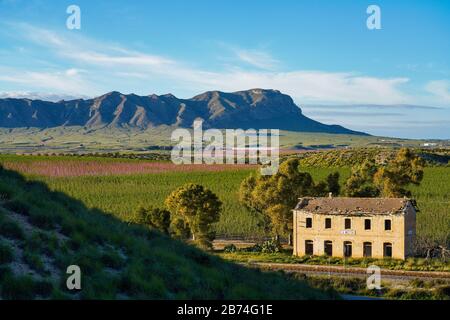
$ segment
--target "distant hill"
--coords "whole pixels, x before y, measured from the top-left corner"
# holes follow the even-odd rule
[[[52,102],[39,100],[6,98],[0,100],[0,127],[7,128],[25,128],[29,127],[44,128],[50,128],[62,126],[78,126],[95,129],[97,128],[112,127],[146,129],[160,126],[191,127],[195,119],[203,119],[205,128],[235,128],[276,129],[301,132],[315,132],[341,134],[368,135],[365,133],[354,131],[338,125],[327,125],[311,119],[303,115],[301,109],[296,105],[291,97],[276,90],[253,89],[251,90],[228,93],[216,91],[205,92],[190,99],[180,99],[170,94],[142,96],[131,94],[126,95],[119,92],[111,92],[92,99],[79,99],[67,101]]]

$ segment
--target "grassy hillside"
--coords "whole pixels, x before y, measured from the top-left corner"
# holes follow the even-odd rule
[[[171,133],[175,128],[167,126],[162,126],[145,130],[118,128],[104,128],[96,130],[73,126],[75,127],[60,127],[44,129],[36,128],[20,128],[12,129],[0,128],[0,153],[25,153],[72,152],[80,153],[87,152],[113,152],[117,151],[124,152],[139,152],[148,151],[151,146],[167,146],[174,145],[171,141]],[[280,145],[283,149],[288,148],[323,148],[348,146],[353,147],[387,146],[388,147],[413,146],[418,147],[426,140],[414,140],[368,136],[303,132],[280,131]],[[448,141],[438,142],[448,145]]]
[[[20,174],[0,168],[0,299],[64,298],[99,299],[249,299],[257,298],[292,299],[313,299],[326,298],[331,296],[310,288],[304,283],[279,274],[262,272],[245,268],[222,260],[192,247],[139,226],[126,224],[98,209],[89,209],[83,203],[60,192],[51,192],[44,183],[24,179]],[[82,271],[82,291],[69,293],[65,286],[66,268],[72,264],[79,265]],[[96,190],[102,190],[100,184]]]

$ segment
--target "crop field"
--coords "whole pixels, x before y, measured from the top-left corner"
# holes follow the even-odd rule
[[[189,182],[202,184],[217,194],[224,204],[222,217],[215,227],[218,234],[253,237],[263,236],[264,232],[259,224],[259,219],[240,205],[238,201],[238,193],[240,182],[256,168],[247,166],[175,166],[170,163],[133,160],[72,157],[68,160],[63,157],[11,156],[4,155],[0,157],[0,162],[7,168],[19,171],[29,177],[46,183],[51,190],[60,191],[83,202],[88,208],[97,208],[114,215],[125,221],[133,221],[136,209],[139,205],[154,206],[163,206],[164,200],[171,191],[184,184]],[[450,230],[450,167],[427,167],[422,185],[411,188],[421,210],[417,217],[418,221],[417,225],[418,235],[441,240],[448,239]],[[310,172],[316,181],[323,180],[329,173],[337,171],[341,174],[341,184],[350,175],[350,168],[328,168],[306,167],[302,170]]]

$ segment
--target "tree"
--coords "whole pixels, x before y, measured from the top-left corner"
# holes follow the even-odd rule
[[[424,161],[414,154],[410,149],[402,148],[398,153],[395,159],[389,163],[386,167],[381,167],[374,176],[374,183],[380,191],[380,194],[384,197],[400,197],[404,196],[411,197],[411,192],[405,188],[410,184],[419,185],[423,178],[423,171]]]
[[[411,197],[411,192],[405,188],[411,184],[419,185],[423,177],[423,160],[418,157],[410,150],[406,148],[401,148],[394,160],[390,161],[384,166],[377,166],[374,161],[370,160],[365,161],[361,166],[353,168],[352,173],[346,184],[346,195],[353,197],[375,197],[379,196],[386,197],[401,197],[406,196]]]
[[[161,232],[165,234],[169,234],[170,220],[170,212],[166,210],[157,208],[147,208],[140,206],[137,211],[137,218],[139,223],[146,225]]]
[[[222,207],[222,203],[214,193],[200,185],[194,184],[186,184],[171,193],[166,200],[165,203],[172,216],[172,225],[176,226],[177,231],[182,235],[188,229],[193,240],[203,247],[212,248],[212,241],[215,237],[215,234],[212,230],[212,224],[219,221],[221,211]]]
[[[340,176],[338,172],[336,172],[328,175],[326,180],[328,192],[332,193],[334,196],[338,196],[340,193],[340,187],[339,180]]]
[[[379,191],[373,184],[373,178],[378,169],[374,161],[372,160],[365,160],[362,165],[352,168],[352,174],[346,182],[345,190],[345,194],[350,197],[375,197],[379,196]]]
[[[242,181],[240,188],[240,202],[248,209],[261,215],[267,229],[271,231],[274,236],[285,235],[291,236],[293,225],[292,209],[295,207],[300,197],[309,196],[324,196],[329,192],[327,183],[323,182],[315,184],[310,174],[299,170],[300,163],[299,159],[289,159],[280,165],[278,172],[274,175],[270,176],[263,176],[258,173],[251,175]]]

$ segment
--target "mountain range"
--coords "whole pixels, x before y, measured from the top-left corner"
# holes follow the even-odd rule
[[[22,128],[26,127],[47,128],[63,126],[80,126],[93,129],[98,128],[113,127],[147,129],[163,125],[190,128],[195,120],[202,119],[204,128],[276,129],[301,132],[318,132],[340,134],[368,135],[364,133],[351,130],[338,125],[327,125],[311,119],[302,114],[301,108],[296,105],[291,97],[276,90],[252,89],[250,90],[228,93],[217,91],[209,91],[189,99],[180,99],[171,94],[140,96],[133,94],[124,94],[115,91],[90,99],[78,99],[54,102],[38,100],[9,98],[0,99],[0,127],[9,128]]]

